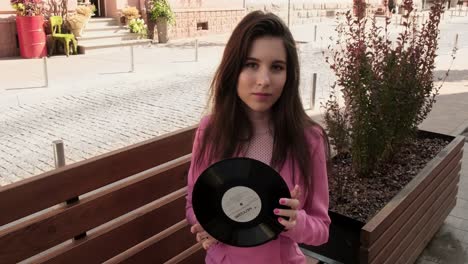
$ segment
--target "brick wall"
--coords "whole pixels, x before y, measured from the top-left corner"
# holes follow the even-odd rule
[[[297,3],[291,3],[289,12],[290,18],[290,25],[303,24],[308,23],[320,17],[334,17],[337,12],[341,11],[345,11],[352,8],[352,1],[349,1],[349,3],[327,3],[324,1],[320,3],[301,2],[295,1]],[[288,7],[287,3],[278,3],[273,2],[269,3],[258,4],[252,3],[246,6],[247,12],[250,12],[254,10],[261,10],[274,13],[283,19],[285,23],[287,23],[288,17]]]
[[[19,49],[16,42],[16,24],[13,16],[0,16],[0,32],[2,32],[0,35],[0,57],[10,57],[19,56]]]
[[[246,13],[256,10],[262,10],[268,12],[272,12],[280,16],[287,24],[288,8],[287,3],[265,3],[259,4],[254,1],[247,3],[246,8],[238,9],[174,9],[176,21],[175,25],[171,26],[169,30],[169,38],[172,39],[201,36],[207,34],[230,33],[233,29]],[[345,2],[325,3],[311,3],[295,1],[296,3],[290,5],[290,25],[301,24],[308,23],[319,17],[333,17],[337,11],[344,11],[352,8],[352,1]],[[203,28],[207,25],[207,29]]]
[[[245,9],[224,10],[220,9],[216,10],[212,9],[200,9],[198,10],[175,10],[175,25],[171,26],[169,34],[170,38],[177,38],[194,37],[209,34],[218,34],[232,31],[237,24],[243,17],[245,14]]]

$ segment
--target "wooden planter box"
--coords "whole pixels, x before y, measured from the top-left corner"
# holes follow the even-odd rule
[[[366,223],[361,222],[330,211],[331,222],[329,243],[318,247],[302,245],[303,248],[330,259],[344,263],[373,263],[377,264],[392,263],[413,263],[417,258],[440,227],[456,203],[461,162],[463,151],[464,137],[454,137],[420,130],[420,136],[443,138],[452,141],[435,157],[380,211]]]

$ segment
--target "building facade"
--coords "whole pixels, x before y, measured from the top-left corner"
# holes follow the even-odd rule
[[[230,32],[247,11],[262,10],[276,13],[285,21],[289,21],[290,25],[301,24],[317,17],[334,16],[335,12],[352,8],[353,0],[168,0],[175,14],[176,22],[169,29],[170,38],[194,37],[203,35]],[[10,1],[2,0],[0,4],[0,47],[0,57],[11,57],[20,55],[16,35],[15,13],[10,5]],[[68,0],[68,10],[72,13],[80,2],[89,2],[97,6],[96,17],[110,17],[119,18],[121,9],[131,5],[137,7],[145,20],[147,11],[147,0]],[[370,4],[376,6],[384,6],[385,0],[364,0]],[[429,2],[433,0],[419,0],[414,2],[419,6],[424,6],[425,2]],[[452,5],[456,5],[457,0],[450,0]]]

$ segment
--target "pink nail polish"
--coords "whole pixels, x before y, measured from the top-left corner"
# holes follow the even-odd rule
[[[275,209],[274,212],[274,214],[279,214],[279,210],[277,209]]]
[[[278,220],[281,224],[282,220],[283,222],[282,218],[278,218]]]
[[[285,200],[281,199],[280,200],[280,204],[285,204],[287,202]]]

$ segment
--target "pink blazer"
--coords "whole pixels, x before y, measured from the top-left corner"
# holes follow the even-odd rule
[[[302,243],[310,245],[320,245],[328,241],[330,219],[328,215],[328,210],[329,202],[325,152],[323,141],[323,136],[319,129],[311,127],[306,129],[306,137],[311,151],[310,164],[310,170],[313,178],[312,191],[307,194],[302,193],[300,208],[297,218],[297,223],[295,228],[281,233],[277,239],[256,247],[244,248],[234,247],[220,243],[212,246],[208,249],[206,257],[206,263],[220,263],[235,264],[254,263],[259,264],[306,263],[306,260],[297,243]],[[188,191],[186,207],[186,216],[189,223],[193,224],[197,222],[192,206],[192,192],[194,184],[198,176],[209,166],[208,161],[203,161],[199,167],[195,161],[195,155],[193,155],[190,169],[188,173]],[[288,159],[279,172],[287,184],[291,191],[294,187],[292,176],[292,166],[296,166],[296,175],[300,170],[292,161]],[[201,138],[209,119],[208,117],[204,117],[201,121],[195,136],[192,153],[197,153]],[[302,189],[304,185],[302,181],[297,183]]]

